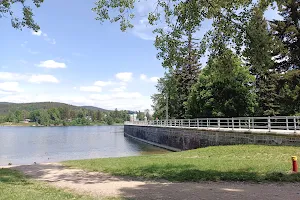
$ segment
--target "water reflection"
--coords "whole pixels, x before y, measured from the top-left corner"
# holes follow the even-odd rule
[[[46,162],[56,162],[64,160],[81,159],[108,157],[137,156],[136,155],[150,154],[165,153],[169,151],[158,148],[124,137],[124,130],[123,126],[91,126],[89,127],[0,127],[0,165],[7,165],[8,163],[19,164],[31,164],[35,162],[39,163]]]

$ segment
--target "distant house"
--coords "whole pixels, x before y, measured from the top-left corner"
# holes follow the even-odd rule
[[[137,119],[137,114],[130,114],[130,120],[131,122],[135,121],[139,121]]]
[[[31,119],[24,119],[23,123],[27,123],[31,122]]]

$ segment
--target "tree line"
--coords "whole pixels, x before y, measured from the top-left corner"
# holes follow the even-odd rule
[[[235,49],[231,40],[238,39],[233,37],[223,39],[221,33],[217,35],[208,57],[208,61],[205,66],[199,66],[199,53],[198,43],[192,40],[195,26],[191,25],[176,34],[187,35],[186,43],[182,42],[183,48],[174,53],[169,53],[172,49],[170,43],[164,44],[160,47],[164,56],[164,60],[167,70],[165,76],[159,80],[157,87],[159,93],[152,95],[154,114],[154,118],[166,118],[166,102],[168,102],[169,118],[221,117],[257,116],[300,115],[300,28],[299,24],[300,14],[300,2],[295,0],[289,0],[282,3],[278,11],[282,19],[266,21],[263,10],[255,6],[251,11],[248,19],[244,24],[244,37],[241,37],[244,47]],[[172,63],[168,62],[172,59]]]
[[[38,109],[30,111],[25,110],[21,110],[11,111],[6,115],[0,116],[0,123],[9,122],[19,123],[27,120],[28,121],[36,123],[36,125],[49,126],[66,126],[89,125],[95,125],[104,124],[111,125],[121,123],[125,121],[129,121],[129,116],[128,111],[122,111],[124,110],[119,111],[116,109],[113,111],[87,110],[89,109],[73,109],[69,106],[60,107],[47,109]]]

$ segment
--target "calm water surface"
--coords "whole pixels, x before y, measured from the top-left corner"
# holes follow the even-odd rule
[[[9,162],[15,165],[22,164],[28,164],[48,162],[56,162],[65,160],[82,159],[94,158],[113,157],[134,156],[144,154],[166,153],[168,151],[158,148],[124,137],[124,126],[88,126],[86,127],[0,127],[0,165],[7,165]]]

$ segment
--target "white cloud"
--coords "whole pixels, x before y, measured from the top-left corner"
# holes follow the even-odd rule
[[[17,82],[2,82],[4,83],[0,83],[0,91],[5,92],[11,93],[11,92],[15,93],[18,92],[22,92],[23,90],[19,87],[19,83]]]
[[[145,74],[141,74],[140,77],[141,80],[147,80],[147,76]]]
[[[27,76],[22,74],[7,72],[0,72],[0,80],[7,81],[15,81],[26,80],[27,78]]]
[[[28,81],[32,83],[39,83],[37,84],[42,83],[59,83],[59,80],[55,77],[51,75],[32,75],[29,79]]]
[[[37,31],[32,31],[32,35],[39,36],[43,35],[42,34],[42,32],[43,31],[39,30],[36,32]]]
[[[96,86],[104,87],[110,85],[115,84],[113,82],[109,81],[97,81],[93,84]]]
[[[52,60],[49,60],[45,61],[41,61],[39,65],[36,66],[40,67],[49,68],[55,69],[53,68],[65,68],[67,67],[65,63],[55,62],[57,61]]]
[[[106,94],[94,94],[90,95],[90,98],[93,100],[102,101],[111,100],[111,96]]]
[[[97,86],[82,86],[81,88],[80,86],[80,91],[89,92],[101,92],[102,90],[102,88]]]
[[[151,82],[156,83],[158,82],[159,78],[160,77],[151,77],[150,80]]]
[[[124,82],[130,82],[132,79],[132,73],[130,72],[124,72],[116,74],[116,78],[119,80],[120,80]]]
[[[113,89],[109,91],[113,92],[124,92],[126,90],[126,86],[123,85],[123,86],[117,88],[113,88]]]
[[[59,83],[59,81],[54,76],[45,74],[22,74],[7,72],[0,72],[0,80],[5,81],[25,81],[33,83],[40,83],[44,82],[55,83]]]
[[[134,99],[142,97],[142,95],[140,93],[136,92],[120,92],[112,94],[113,99],[114,98],[121,99]]]
[[[145,74],[141,74],[140,76],[140,80],[148,82],[157,83],[159,78],[160,77],[152,77],[148,78]]]
[[[31,102],[43,102],[47,101],[56,102],[60,102],[74,105],[83,106],[83,105],[94,106],[107,109],[114,110],[115,108],[129,110],[140,110],[142,111],[146,109],[150,109],[151,101],[150,96],[142,96],[134,94],[132,95],[125,95],[129,98],[116,98],[111,95],[107,94],[93,94],[89,96],[75,95],[67,95],[63,96],[51,94],[28,94],[21,93],[23,94],[19,94],[0,96],[0,102],[28,103]]]
[[[38,36],[42,36],[44,39],[46,41],[51,44],[55,45],[56,44],[56,40],[49,37],[48,34],[44,33],[40,30],[36,32],[34,31],[32,31],[32,35]]]

